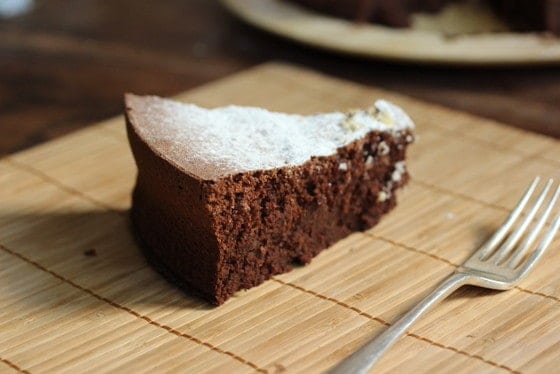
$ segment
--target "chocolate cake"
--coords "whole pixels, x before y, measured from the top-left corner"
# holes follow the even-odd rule
[[[466,0],[283,0],[300,4],[318,11],[344,18],[352,19],[365,22],[374,22],[394,27],[408,27],[411,23],[411,14],[419,12],[433,12],[441,10],[447,4]],[[560,35],[560,0],[480,0],[486,1],[496,14],[508,22],[514,30],[523,31],[547,31]]]
[[[329,245],[355,231],[368,229],[378,222],[381,216],[396,206],[395,191],[409,179],[405,166],[405,151],[412,138],[413,123],[401,109],[383,100],[376,101],[371,108],[343,113],[336,112],[306,116],[271,112],[260,108],[230,106],[211,110],[152,96],[138,96],[127,94],[125,99],[127,131],[138,171],[131,212],[133,227],[149,259],[158,269],[190,292],[196,292],[215,304],[221,304],[238,290],[256,286],[273,275],[289,271],[294,264],[305,264]]]
[[[310,8],[329,14],[344,18],[356,20],[364,22],[374,22],[383,24],[394,27],[405,27],[410,26],[411,21],[410,16],[414,13],[420,11],[435,11],[439,10],[445,5],[454,0],[285,0],[303,5]]]

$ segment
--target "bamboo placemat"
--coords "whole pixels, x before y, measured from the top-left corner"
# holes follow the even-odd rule
[[[208,106],[230,104],[255,105],[277,110],[306,113],[364,106],[381,96],[404,106],[417,123],[418,141],[411,148],[408,165],[414,179],[399,195],[399,206],[374,229],[349,236],[318,256],[312,263],[239,294],[218,309],[187,296],[168,284],[146,264],[129,230],[127,211],[136,170],[128,148],[122,116],[0,160],[0,371],[41,372],[171,371],[184,372],[316,372],[328,369],[382,329],[422,297],[487,238],[499,224],[534,175],[560,177],[560,143],[553,139],[525,132],[473,116],[273,62],[181,95],[181,99]],[[514,290],[500,293],[471,288],[460,290],[421,321],[378,363],[377,372],[552,372],[560,366],[560,241],[556,240],[533,274]]]

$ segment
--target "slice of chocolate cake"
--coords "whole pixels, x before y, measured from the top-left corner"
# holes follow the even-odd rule
[[[412,142],[413,123],[401,109],[380,99],[370,109],[307,116],[277,113],[258,108],[230,106],[216,109],[206,109],[152,96],[137,96],[128,94],[126,98],[126,116],[129,139],[138,169],[137,181],[133,194],[131,217],[137,236],[155,266],[185,288],[195,291],[215,304],[221,304],[238,290],[258,285],[275,274],[289,271],[294,263],[306,263],[332,243],[354,231],[368,229],[378,222],[381,216],[395,206],[395,190],[406,182],[408,177],[404,162],[407,145]]]

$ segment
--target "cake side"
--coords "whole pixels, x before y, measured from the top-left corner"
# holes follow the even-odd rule
[[[406,183],[408,176],[405,166],[406,147],[413,139],[409,130],[396,134],[373,132],[338,150],[335,155],[315,158],[298,167],[290,167],[254,172],[242,173],[219,179],[212,188],[208,202],[219,247],[218,283],[216,299],[221,303],[238,290],[252,287],[261,283],[273,275],[291,270],[293,263],[306,264],[315,256],[330,245],[351,233],[368,229],[377,223],[381,217],[396,205],[395,191]]]
[[[127,130],[129,141],[138,170],[137,180],[133,191],[130,217],[134,231],[147,258],[157,270],[174,283],[178,284],[190,293],[194,293],[214,302],[218,258],[219,252],[215,234],[212,230],[211,218],[205,203],[205,182],[184,173],[158,155],[136,132],[127,115]]]

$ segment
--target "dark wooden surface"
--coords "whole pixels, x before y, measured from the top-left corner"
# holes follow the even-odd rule
[[[214,0],[135,1],[131,0],[51,0],[36,2],[32,11],[19,17],[0,20],[0,154],[7,154],[53,138],[121,112],[123,91],[171,95],[269,60],[284,60],[362,83],[390,89],[419,98],[495,119],[516,126],[560,138],[560,67],[509,68],[501,69],[432,67],[355,59],[310,49],[272,36],[250,27],[235,19]]]

